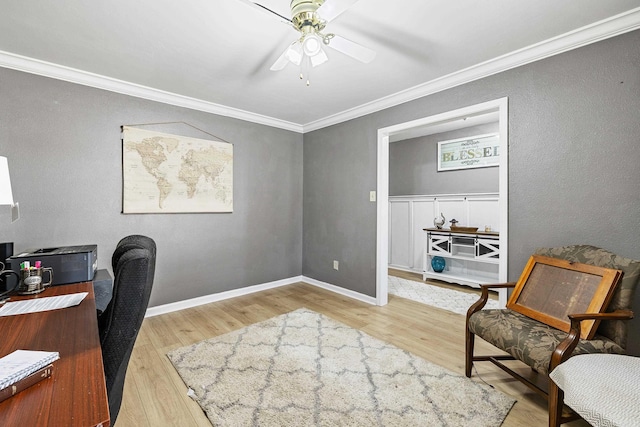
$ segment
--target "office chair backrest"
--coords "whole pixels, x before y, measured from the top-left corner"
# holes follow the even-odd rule
[[[156,245],[153,239],[142,235],[130,235],[121,239],[116,246],[116,247],[112,256],[112,269],[115,276],[116,273],[118,261],[123,254],[132,249],[146,249],[152,254],[149,269],[152,273],[155,271],[155,263]],[[105,309],[103,313],[99,315],[98,322],[101,340],[109,326],[112,318],[111,311],[114,305],[110,303]],[[116,282],[114,282],[111,301],[115,301],[117,291]]]
[[[136,248],[147,249],[154,254],[154,262],[155,260],[155,256],[156,246],[154,240],[146,236],[140,235],[130,235],[121,239],[116,246],[116,247],[112,256],[112,267],[115,274],[117,263],[121,255],[128,251],[130,249]]]
[[[114,286],[112,300],[100,320],[100,335],[111,421],[112,426],[116,419],[120,408],[125,377],[130,356],[147,308],[153,283],[155,268],[155,244],[152,239],[146,238],[144,248],[134,245],[125,251],[119,251],[120,243],[116,249],[119,253],[114,268]],[[132,242],[125,240],[124,245]]]

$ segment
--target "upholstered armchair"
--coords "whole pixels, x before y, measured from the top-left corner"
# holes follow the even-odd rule
[[[496,285],[483,285],[481,299],[468,309],[466,324],[466,350],[465,371],[466,377],[471,377],[474,362],[489,361],[524,383],[535,391],[549,398],[549,426],[558,426],[563,423],[579,417],[573,413],[563,415],[563,393],[548,376],[553,369],[573,355],[582,354],[625,354],[627,341],[627,320],[632,318],[631,306],[634,292],[640,280],[640,261],[624,258],[602,249],[587,245],[570,246],[537,250],[535,254],[594,266],[622,270],[622,276],[604,313],[580,313],[570,314],[571,329],[568,333],[554,328],[515,311],[507,309],[482,310],[488,299],[488,289],[499,287],[515,287],[515,283]],[[493,356],[474,354],[474,343],[476,335],[506,353]],[[580,338],[580,322],[593,319],[600,321],[595,336],[590,340]],[[526,378],[504,364],[503,360],[519,360],[539,374]]]

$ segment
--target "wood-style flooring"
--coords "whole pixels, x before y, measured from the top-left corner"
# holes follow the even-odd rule
[[[238,329],[302,307],[314,310],[397,346],[460,374],[464,375],[464,316],[391,295],[387,306],[379,307],[370,305],[304,283],[300,283],[236,298],[148,318],[144,320],[130,361],[126,379],[122,406],[115,427],[198,426],[206,427],[211,425],[197,404],[187,396],[186,388],[166,356],[168,351]],[[547,409],[545,400],[493,365],[485,362],[476,364],[473,380],[483,380],[518,400],[504,422],[503,427],[524,426],[547,426]],[[478,338],[476,347],[487,354],[495,353],[495,349]],[[410,273],[393,271],[390,273],[414,280],[420,280],[420,276]],[[566,424],[571,427],[589,426],[582,420]],[[459,290],[477,292],[469,288],[459,286]]]

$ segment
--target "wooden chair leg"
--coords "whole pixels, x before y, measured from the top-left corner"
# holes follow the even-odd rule
[[[466,377],[470,378],[472,374],[473,360],[474,344],[475,334],[471,333],[468,328],[466,328],[465,351],[465,373]]]
[[[549,422],[549,427],[560,427],[562,419],[564,395],[563,391],[549,378],[548,402]]]

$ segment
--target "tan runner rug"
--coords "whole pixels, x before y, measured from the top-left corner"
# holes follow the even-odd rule
[[[487,386],[445,369],[398,348],[308,309],[300,309],[193,345],[180,348],[168,353],[168,357],[213,425],[219,426],[499,426],[515,402],[512,398]]]
[[[432,285],[424,282],[420,282],[409,280],[395,276],[388,275],[388,292],[394,295],[446,310],[460,314],[465,315],[470,306],[477,302],[479,298],[478,294],[464,292]],[[483,309],[495,309],[499,308],[498,300],[493,299],[489,299]]]

